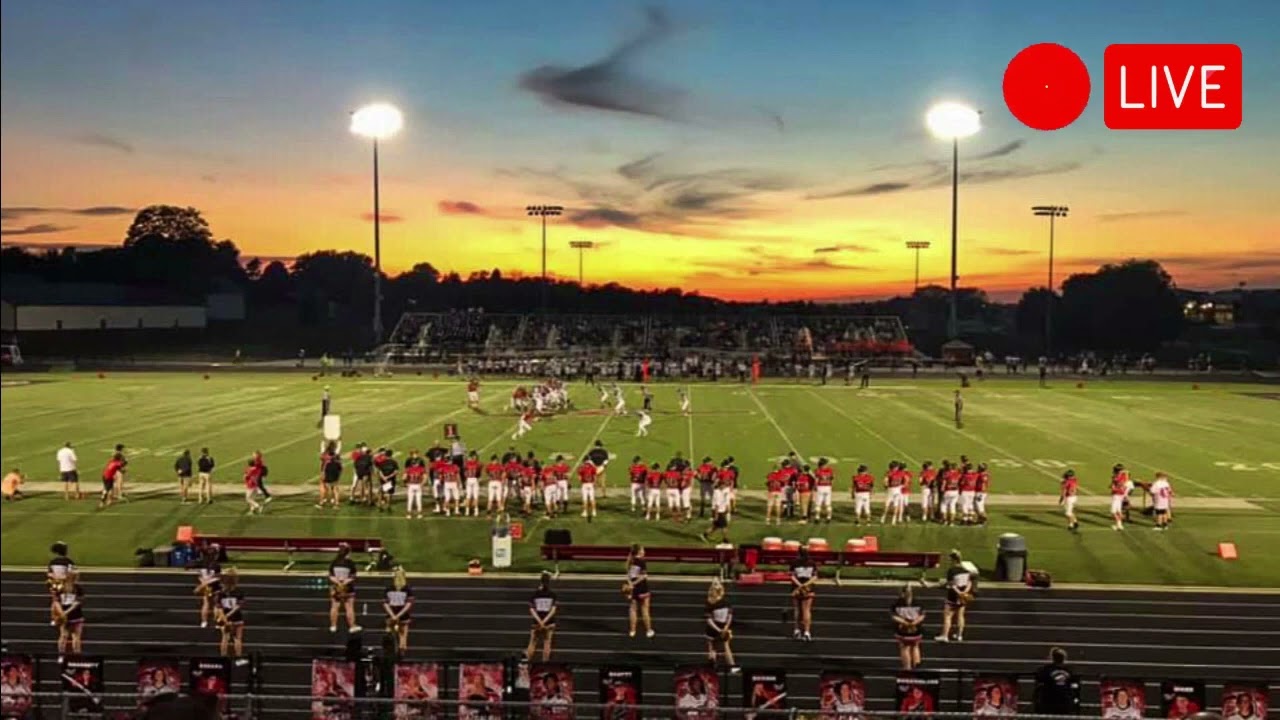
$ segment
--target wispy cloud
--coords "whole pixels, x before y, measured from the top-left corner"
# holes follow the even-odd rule
[[[984,247],[979,250],[985,254],[995,256],[1016,257],[1040,254],[1043,251],[1022,248],[988,247]]]
[[[933,171],[915,178],[877,182],[852,188],[808,195],[806,199],[816,200],[884,194],[949,186],[952,180],[950,171],[945,169],[941,171]],[[983,184],[1070,172],[1082,168],[1082,163],[1074,161],[1041,165],[1018,165],[961,170],[958,181],[963,185]]]
[[[97,132],[90,132],[74,136],[72,140],[80,144],[104,148],[128,154],[133,154],[137,149],[130,143],[117,137]]]
[[[892,181],[894,182],[879,182],[848,189],[824,193],[809,194],[806,198],[815,200],[845,197],[854,197],[886,194],[912,189],[912,183],[908,182]]]
[[[36,224],[18,228],[0,228],[0,235],[9,236],[39,235],[59,233],[74,229],[74,226],[62,226],[51,224]]]
[[[136,209],[120,206],[94,206],[79,208],[33,206],[14,206],[0,208],[0,219],[10,221],[36,215],[64,215],[94,217],[103,217],[135,214]]]
[[[604,57],[594,62],[576,67],[544,65],[524,73],[518,80],[519,87],[535,94],[544,102],[552,105],[571,106],[672,120],[685,120],[682,104],[686,95],[684,91],[648,80],[634,73],[630,65],[636,55],[672,34],[674,26],[661,8],[651,7],[646,10],[646,22],[643,28]]]
[[[464,201],[440,200],[437,205],[438,209],[442,214],[459,215],[482,215],[486,214],[486,210],[474,202]]]
[[[796,257],[768,252],[759,247],[748,248],[752,253],[750,257],[731,259],[700,260],[693,263],[695,266],[732,275],[753,277],[779,275],[802,275],[808,273],[822,273],[836,271],[858,271],[868,269],[863,266],[841,263],[827,257]]]
[[[1184,210],[1172,209],[1163,209],[1159,210],[1138,211],[1107,213],[1099,214],[1096,218],[1101,222],[1120,222],[1138,220],[1184,216],[1189,213]]]
[[[972,158],[974,160],[983,160],[1003,157],[1011,154],[1023,148],[1025,144],[1025,140],[1015,140],[988,151],[977,155]]]
[[[380,211],[379,216],[380,221],[384,223],[393,223],[402,222],[404,217],[394,212]],[[375,215],[371,212],[362,213],[360,218],[367,222],[373,222]]]
[[[877,252],[869,246],[852,243],[843,243],[839,244],[820,247],[813,249],[814,254],[828,254],[844,252],[861,253],[868,253]]]
[[[614,208],[602,207],[570,212],[567,216],[569,222],[580,227],[589,228],[597,228],[609,226],[616,226],[626,228],[635,228],[641,226],[641,217],[637,214]]]

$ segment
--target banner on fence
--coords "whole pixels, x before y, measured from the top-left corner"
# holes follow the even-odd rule
[[[994,675],[978,675],[973,682],[973,714],[985,716],[1014,716],[1018,710],[1018,682],[1016,676]]]
[[[139,707],[145,707],[157,698],[181,693],[182,686],[181,675],[178,661],[170,659],[143,659],[138,661],[136,674],[137,702]]]
[[[779,669],[773,670],[748,670],[743,674],[744,707],[751,709],[746,713],[747,720],[754,720],[757,716],[756,710],[772,711],[783,710],[788,708],[785,670]]]
[[[104,660],[99,657],[66,657],[61,664],[61,686],[68,699],[68,707],[71,713],[100,713],[103,709],[102,703]]]
[[[718,710],[720,703],[719,676],[712,665],[677,666],[674,676],[675,715],[678,720],[713,720],[718,717]]]
[[[395,672],[394,699],[414,702],[414,704],[396,704],[394,712],[395,720],[441,720],[445,714],[439,703],[441,674],[439,665],[435,663],[419,663],[401,662],[396,665]]]
[[[0,717],[16,720],[25,720],[34,716],[34,686],[35,670],[32,658],[28,656],[4,654],[0,659],[0,677],[3,681],[0,685]]]
[[[643,703],[642,682],[642,672],[639,667],[629,666],[605,666],[599,670],[599,702],[603,707],[602,720],[641,720],[641,713],[634,707]]]
[[[1178,720],[1189,717],[1204,710],[1206,706],[1206,695],[1204,682],[1197,680],[1165,680],[1161,685],[1161,717],[1172,720]]]
[[[866,704],[866,693],[864,680],[861,674],[853,671],[832,671],[823,671],[820,676],[819,693],[820,709],[824,720],[859,720]]]
[[[537,720],[569,720],[573,719],[574,675],[570,668],[562,664],[536,663],[530,665],[530,718]]]
[[[1099,682],[1101,717],[1107,720],[1141,720],[1145,714],[1145,682],[1138,679],[1104,678]]]
[[[1268,685],[1259,683],[1229,683],[1224,686],[1222,700],[1222,713],[1223,720],[1258,720],[1268,717]]]
[[[929,717],[938,709],[940,702],[941,677],[934,673],[904,672],[897,675],[896,682],[895,704],[900,720]]]
[[[317,659],[312,661],[311,695],[313,699],[311,706],[311,720],[348,720],[353,716],[356,679],[356,664],[350,661],[329,659]]]
[[[500,720],[502,713],[502,705],[504,682],[503,663],[461,663],[459,667],[458,700],[460,704],[458,711],[459,720]]]

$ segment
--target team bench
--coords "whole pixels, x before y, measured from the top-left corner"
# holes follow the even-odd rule
[[[202,553],[209,545],[216,544],[225,552],[262,552],[285,553],[288,558],[283,570],[290,570],[296,562],[295,553],[336,553],[342,543],[348,544],[353,553],[366,552],[370,558],[365,570],[371,570],[376,566],[378,555],[386,550],[382,540],[375,538],[316,537],[261,537],[206,535],[193,535],[192,542]]]
[[[703,564],[720,566],[722,572],[732,567],[738,553],[732,548],[688,547],[652,547],[646,546],[644,559],[650,563]],[[544,544],[541,548],[541,555],[543,559],[554,563],[554,573],[559,576],[559,563],[563,561],[604,562],[614,561],[624,563],[630,555],[630,546],[576,545],[566,545]]]
[[[936,553],[864,551],[810,550],[808,554],[811,561],[819,567],[835,567],[835,581],[839,584],[842,569],[851,567],[862,568],[918,568],[924,571],[938,567],[942,556]],[[797,556],[796,550],[743,547],[739,549],[739,560],[749,572],[755,572],[758,566],[788,566]],[[767,581],[779,581],[788,579],[789,574],[784,572],[766,572],[763,579]]]

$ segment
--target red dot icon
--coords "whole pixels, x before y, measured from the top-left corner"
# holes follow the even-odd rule
[[[1061,129],[1075,121],[1088,105],[1091,87],[1088,71],[1082,60],[1069,48],[1053,43],[1041,43],[1024,48],[1009,63],[1003,76],[1003,92],[1007,107],[1015,117],[1030,128],[1045,131]]]

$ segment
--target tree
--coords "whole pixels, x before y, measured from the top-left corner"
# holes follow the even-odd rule
[[[211,245],[213,236],[210,227],[199,211],[192,207],[183,208],[167,205],[153,205],[141,209],[137,214],[126,235],[124,246],[128,248],[145,241],[166,241],[176,243],[199,242]]]
[[[1015,311],[1015,325],[1018,335],[1025,340],[1031,340],[1034,344],[1028,342],[1027,347],[1042,353],[1045,346],[1044,337],[1046,307],[1051,308],[1055,326],[1060,322],[1061,310],[1061,298],[1043,286],[1029,289],[1021,296]],[[1062,335],[1061,328],[1054,331],[1057,335]]]
[[[121,252],[124,265],[128,268],[128,275],[112,275],[117,281],[166,287],[169,291],[200,298],[216,285],[219,280],[228,280],[243,287],[247,276],[239,263],[239,249],[230,240],[214,241],[211,229],[197,209],[154,204],[139,211],[127,232]]]
[[[1076,348],[1106,351],[1154,351],[1162,344],[1177,338],[1181,330],[1183,318],[1180,305],[1171,276],[1156,261],[1132,259],[1118,265],[1103,265],[1096,273],[1071,275],[1064,283],[1061,305],[1064,338]]]

